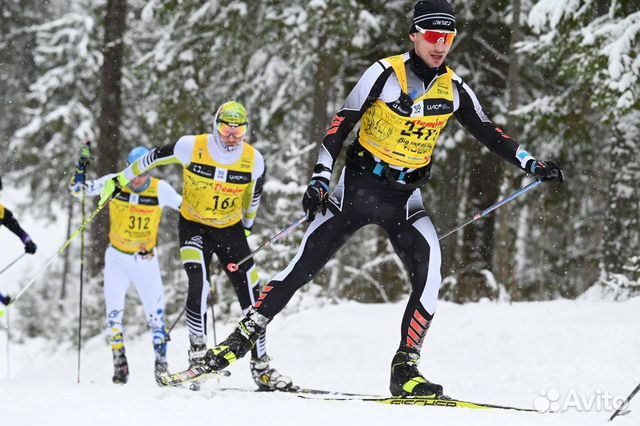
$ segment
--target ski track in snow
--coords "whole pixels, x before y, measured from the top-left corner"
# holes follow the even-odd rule
[[[301,400],[293,395],[216,390],[220,386],[253,388],[247,357],[232,365],[230,378],[208,380],[200,393],[176,388],[158,388],[153,379],[153,355],[150,333],[126,342],[131,374],[127,386],[111,385],[111,354],[105,339],[98,336],[83,346],[81,384],[76,384],[77,356],[75,347],[53,348],[41,338],[10,346],[11,378],[6,380],[6,336],[0,336],[0,424],[4,426],[25,425],[257,425],[365,425],[428,424],[439,425],[605,425],[611,413],[603,410],[546,414],[433,407],[390,406],[366,402]],[[465,400],[531,408],[541,392],[555,387],[563,395],[571,389],[587,398],[604,391],[625,397],[640,379],[637,357],[640,347],[637,337],[637,313],[640,309],[640,297],[623,303],[558,301],[509,304],[484,303],[461,305],[442,302],[424,345],[421,369],[428,379],[444,384],[446,394]],[[352,302],[278,316],[269,328],[268,343],[273,365],[302,387],[388,395],[389,364],[397,346],[404,303],[366,305]],[[171,371],[187,368],[187,328],[179,327],[173,332],[168,354]],[[615,419],[615,425],[639,424],[640,400],[635,400],[629,415]],[[234,324],[218,325],[218,336],[227,336]]]

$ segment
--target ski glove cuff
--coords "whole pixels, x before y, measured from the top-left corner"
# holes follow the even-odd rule
[[[547,161],[529,160],[526,166],[526,170],[542,181],[547,182],[553,181],[555,180],[562,183],[564,178],[563,173],[559,166],[555,162],[551,161]]]
[[[311,180],[304,194],[302,202],[303,209],[309,221],[314,220],[316,213],[320,210],[322,214],[326,213],[329,191],[329,182],[323,178],[316,178]]]

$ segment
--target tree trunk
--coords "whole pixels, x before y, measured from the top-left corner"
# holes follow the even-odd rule
[[[314,81],[314,87],[312,105],[312,114],[308,129],[308,141],[319,146],[322,142],[329,123],[329,118],[327,112],[330,92],[329,87],[336,70],[335,55],[323,52],[319,56],[313,79]],[[317,160],[318,150],[313,150],[308,158],[308,166],[309,176]],[[326,36],[322,36],[320,46],[324,45]]]
[[[126,28],[126,21],[127,5],[126,0],[107,0],[106,14],[104,22],[104,38],[103,61],[101,72],[101,85],[102,91],[100,100],[101,106],[100,115],[98,121],[99,131],[97,153],[96,171],[99,176],[121,169],[119,142],[120,136],[122,71],[124,52],[124,43],[123,39]],[[104,265],[103,254],[108,242],[109,217],[103,213],[97,217],[91,227],[91,246],[89,250],[89,266],[91,276],[96,276],[102,269]]]
[[[454,300],[461,302],[476,301],[483,297],[495,298],[499,294],[491,288],[482,271],[491,269],[493,262],[493,245],[495,225],[495,215],[488,215],[467,228],[463,238],[462,254],[463,270],[460,272]],[[474,153],[468,189],[469,199],[467,211],[471,214],[481,211],[490,205],[495,203],[499,194],[499,159],[493,154],[485,151],[481,153]],[[479,146],[469,148],[479,150]]]
[[[607,201],[604,208],[604,236],[602,248],[603,252],[601,257],[605,275],[607,279],[613,274],[623,274],[633,277],[633,273],[624,269],[634,262],[633,258],[638,256],[638,248],[640,241],[640,198],[638,190],[638,177],[640,173],[637,162],[630,161],[637,153],[637,144],[633,138],[633,131],[631,136],[617,129],[608,144],[608,155],[609,159],[607,167],[610,171],[606,193]],[[624,122],[618,125],[624,127]]]
[[[499,209],[496,213],[496,227],[495,254],[493,268],[497,281],[505,286],[511,296],[518,299],[518,282],[514,275],[515,267],[514,258],[518,220],[514,210],[514,206],[507,204]],[[512,14],[511,37],[508,56],[509,66],[507,77],[507,133],[518,142],[521,128],[517,118],[512,112],[518,107],[520,78],[519,56],[516,51],[515,44],[520,41],[521,33],[520,15],[521,11],[521,0],[512,0]],[[512,172],[503,176],[503,191],[502,196],[506,196],[515,191],[515,187],[522,179],[511,179]]]

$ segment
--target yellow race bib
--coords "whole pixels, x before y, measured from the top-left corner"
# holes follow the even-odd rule
[[[435,147],[441,133],[453,111],[453,85],[452,78],[453,72],[447,67],[447,73],[439,77],[425,94],[413,101],[413,109],[420,111],[420,116],[414,117],[408,117],[400,115],[393,110],[383,101],[378,100],[363,114],[358,140],[363,147],[382,160],[392,165],[409,168],[420,168],[429,164]],[[408,86],[403,54],[385,59],[391,64],[400,83],[402,92],[406,94],[408,90]]]
[[[151,177],[151,182],[148,188],[138,194],[126,186],[109,204],[111,225],[109,234],[111,245],[121,251],[132,254],[151,250],[157,245],[158,233],[162,212],[158,198],[158,186],[159,180]]]
[[[218,228],[228,227],[237,223],[242,219],[242,203],[244,194],[252,180],[252,173],[255,161],[255,151],[251,145],[244,143],[242,155],[238,162],[230,165],[224,165],[215,161],[211,156],[208,149],[208,134],[197,135],[191,162],[184,170],[183,202],[181,209],[182,216],[187,220]]]

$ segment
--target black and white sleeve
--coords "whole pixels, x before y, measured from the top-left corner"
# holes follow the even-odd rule
[[[530,160],[535,158],[525,150],[487,117],[478,99],[472,89],[458,76],[454,74],[454,115],[463,127],[467,130],[480,142],[493,152],[510,163],[526,171],[526,164]]]

